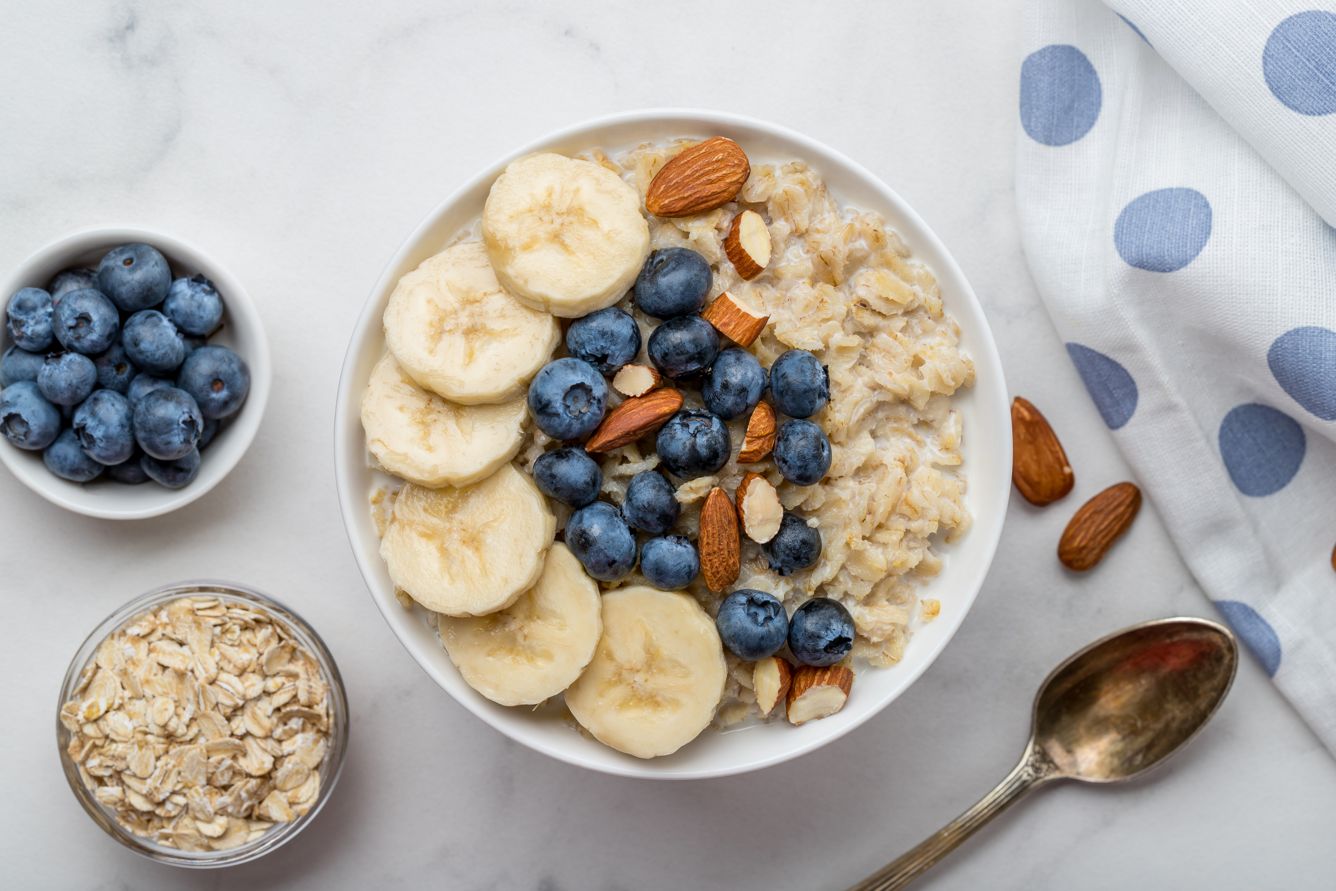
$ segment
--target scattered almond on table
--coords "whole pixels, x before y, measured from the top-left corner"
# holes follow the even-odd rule
[[[1073,571],[1086,571],[1098,564],[1113,544],[1130,526],[1139,511],[1142,499],[1140,489],[1132,482],[1122,482],[1107,488],[1090,499],[1074,515],[1063,532],[1058,549],[1058,555],[1061,562]]]
[[[1068,495],[1074,486],[1074,474],[1064,449],[1048,421],[1032,403],[1018,395],[1012,403],[1013,483],[1024,498],[1035,506],[1045,506]]]

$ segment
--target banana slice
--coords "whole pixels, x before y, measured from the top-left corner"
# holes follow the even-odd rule
[[[591,664],[565,694],[565,702],[576,720],[600,741],[620,751],[643,759],[670,754],[696,737],[711,722],[724,690],[726,668],[722,646],[715,625],[691,596],[637,585],[609,592],[602,597],[603,633]]]
[[[422,386],[454,402],[462,404],[502,403],[521,395],[528,381],[548,359],[561,338],[559,325],[550,315],[522,304],[500,287],[481,242],[464,242],[425,260],[417,269],[401,278],[391,296],[383,317],[387,345],[409,376]]]
[[[531,478],[508,463],[482,482],[461,488],[430,489],[407,483],[398,494],[380,549],[393,582],[426,608],[451,616],[482,615],[506,608],[538,580],[555,533],[555,518]]]
[[[466,682],[481,694],[502,705],[536,705],[568,688],[593,657],[602,629],[599,589],[564,544],[557,544],[549,551],[540,580],[506,610],[475,618],[438,618],[441,642]]]
[[[522,397],[500,405],[456,405],[418,387],[389,353],[374,367],[361,405],[361,418],[370,451],[385,469],[406,481],[433,488],[445,485],[462,486],[486,478],[515,456],[523,443],[526,402]]]
[[[498,279],[512,293],[527,304],[566,318],[579,317],[617,302],[633,283],[649,251],[649,228],[641,211],[639,193],[610,170],[592,162],[544,152],[513,161],[493,184],[483,212],[483,236]]]

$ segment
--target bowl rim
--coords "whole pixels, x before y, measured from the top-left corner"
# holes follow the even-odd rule
[[[212,490],[234,470],[251,446],[265,414],[272,383],[271,357],[263,320],[247,290],[228,268],[194,243],[150,227],[131,224],[109,224],[82,228],[50,240],[35,250],[11,270],[0,289],[0,300],[24,286],[44,287],[45,283],[32,285],[33,269],[52,261],[89,252],[105,241],[109,247],[119,243],[144,242],[158,249],[180,265],[195,266],[221,287],[229,314],[244,319],[255,335],[242,356],[251,371],[251,388],[244,405],[228,426],[228,439],[237,443],[226,457],[212,460],[213,466],[221,468],[206,477],[202,474],[184,488],[154,490],[160,497],[143,506],[128,507],[105,504],[80,484],[73,484],[52,475],[49,479],[28,473],[19,462],[32,461],[28,454],[6,442],[0,442],[0,460],[22,484],[49,502],[75,513],[99,519],[132,520],[162,516],[192,503]]]
[[[947,271],[960,286],[951,301],[972,306],[981,324],[977,334],[984,351],[970,353],[977,369],[991,381],[986,386],[976,379],[976,392],[991,391],[1005,408],[1008,393],[997,345],[980,300],[951,252],[912,206],[877,175],[841,151],[793,129],[758,118],[713,109],[686,107],[651,107],[597,116],[547,132],[485,165],[429,210],[385,264],[357,317],[344,358],[336,397],[334,435],[336,487],[345,531],[368,593],[398,642],[420,668],[457,703],[505,737],[565,763],[611,775],[660,780],[693,780],[739,775],[784,763],[832,743],[881,712],[917,681],[956,634],[976,600],[999,546],[1011,487],[1009,472],[993,482],[999,496],[995,521],[986,525],[977,516],[969,534],[980,534],[984,526],[992,533],[983,547],[975,585],[963,596],[946,632],[918,657],[919,663],[904,668],[905,680],[879,703],[825,734],[797,742],[785,751],[733,765],[655,772],[653,759],[645,761],[629,757],[609,763],[591,761],[572,748],[513,733],[496,722],[483,703],[459,697],[443,685],[397,629],[386,602],[373,591],[377,584],[349,520],[351,510],[367,508],[351,490],[343,468],[348,460],[342,430],[355,419],[346,412],[359,345],[393,273],[443,214],[512,160],[556,144],[618,126],[662,122],[679,122],[688,128],[710,126],[758,131],[788,142],[816,157],[826,155],[845,167],[907,221],[916,240],[930,247],[940,258],[932,267],[941,279]],[[1006,469],[1011,465],[1011,440],[1005,436],[989,446]]]

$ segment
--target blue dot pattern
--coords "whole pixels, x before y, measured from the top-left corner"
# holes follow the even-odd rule
[[[1318,9],[1291,15],[1278,24],[1269,36],[1263,52],[1263,73],[1268,87],[1278,100],[1295,112],[1310,116],[1325,115],[1336,112],[1336,14]]]
[[[1100,80],[1092,64],[1080,50],[1071,45],[1049,45],[1031,54],[1023,62],[1021,71],[1020,114],[1024,130],[1034,140],[1047,146],[1063,146],[1079,140],[1093,127],[1099,115],[1102,99]]]
[[[1195,189],[1176,187],[1154,190],[1141,195],[1127,204],[1117,218],[1114,230],[1115,247],[1124,261],[1135,268],[1153,272],[1166,273],[1182,269],[1194,260],[1208,243],[1212,227],[1212,208],[1206,197]]]
[[[1119,429],[1129,421],[1135,412],[1138,400],[1138,389],[1133,378],[1121,364],[1104,354],[1083,345],[1072,342],[1065,346],[1100,414],[1109,429]]]
[[[1253,497],[1263,497],[1280,491],[1293,479],[1303,460],[1306,448],[1305,435],[1300,425],[1283,412],[1265,405],[1249,403],[1235,407],[1224,418],[1219,429],[1219,447],[1223,461],[1234,485],[1242,494]]]
[[[1235,632],[1258,659],[1269,676],[1274,676],[1279,667],[1282,657],[1282,648],[1277,632],[1253,608],[1241,602],[1222,600],[1214,602],[1217,608]]]
[[[1318,326],[1306,326],[1293,329],[1283,334],[1273,342],[1268,352],[1268,365],[1277,382],[1287,394],[1309,412],[1324,421],[1336,420],[1336,332]]]

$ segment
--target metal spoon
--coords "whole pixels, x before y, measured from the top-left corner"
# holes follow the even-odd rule
[[[1042,684],[1034,703],[1031,736],[1019,764],[995,789],[948,825],[858,885],[852,891],[886,891],[903,888],[992,819],[1031,790],[1054,780],[1071,779],[1094,783],[1118,782],[1140,775],[1182,747],[1211,718],[1229,690],[1237,669],[1238,646],[1232,633],[1217,623],[1195,618],[1171,618],[1140,623],[1096,641],[1059,665]]]

